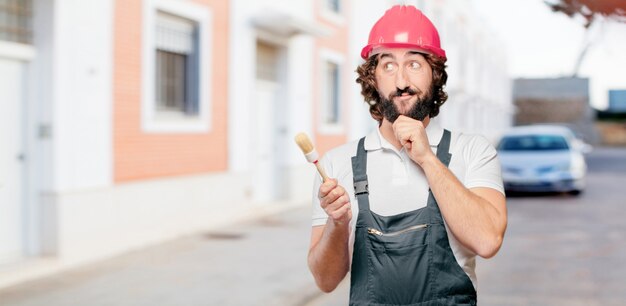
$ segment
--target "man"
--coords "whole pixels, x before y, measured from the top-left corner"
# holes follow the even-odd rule
[[[359,141],[346,144],[328,152],[321,162],[333,179],[323,183],[317,177],[314,189],[313,224],[308,264],[319,288],[325,292],[333,291],[347,273],[351,272],[350,305],[476,305],[475,255],[488,258],[495,255],[502,243],[507,221],[505,200],[496,152],[484,137],[443,130],[432,120],[448,97],[443,88],[447,79],[445,50],[441,49],[437,31],[429,19],[413,6],[394,6],[372,27],[368,45],[364,47],[361,55],[366,61],[357,70],[364,97],[369,104],[372,117],[378,121],[380,127]]]

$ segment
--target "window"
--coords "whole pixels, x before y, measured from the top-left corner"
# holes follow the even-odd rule
[[[142,129],[147,132],[206,132],[210,130],[211,52],[211,13],[208,7],[190,2],[167,0],[144,0],[143,50]]]
[[[343,25],[345,22],[342,12],[343,9],[342,4],[342,0],[325,0],[318,2],[321,7],[320,16],[326,20],[337,25]]]
[[[159,113],[178,113],[190,116],[198,115],[198,81],[199,77],[197,68],[198,64],[198,52],[197,23],[189,20],[158,11],[156,29],[156,82],[155,86],[156,94],[156,108]]]
[[[538,151],[561,150],[565,150],[570,149],[564,137],[557,135],[524,135],[522,136],[509,136],[502,139],[498,147],[498,150],[503,151]]]
[[[326,95],[325,99],[326,103],[324,118],[323,119],[325,124],[338,124],[340,116],[340,107],[339,88],[340,84],[339,71],[340,69],[338,64],[331,62],[326,61],[326,76]]]
[[[326,5],[327,9],[335,13],[338,13],[338,15],[341,11],[341,0],[326,0]]]
[[[25,44],[32,44],[32,0],[0,0],[0,41],[7,41]]]
[[[320,102],[319,100],[320,115],[319,119],[320,123],[320,132],[328,134],[339,134],[343,133],[342,97],[342,68],[344,61],[344,55],[335,51],[327,49],[320,50],[320,63],[318,67],[320,67]]]

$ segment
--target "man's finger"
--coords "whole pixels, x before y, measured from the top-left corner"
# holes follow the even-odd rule
[[[323,198],[325,202],[329,203],[333,203],[334,202],[345,194],[345,190],[340,186],[337,186],[333,189]]]
[[[322,184],[320,186],[318,197],[319,199],[326,197],[330,191],[334,189],[337,185],[337,180],[333,178],[330,179]]]
[[[338,199],[330,204],[325,208],[325,212],[329,215],[335,214],[334,213],[338,210],[339,210],[345,205],[350,202]]]
[[[322,198],[320,203],[321,207],[327,210],[329,206],[338,201],[343,197],[347,200],[347,196],[345,191],[341,186],[337,186],[337,187],[330,191],[326,196]]]
[[[340,219],[351,210],[351,206],[349,202],[347,203],[346,203],[341,207],[334,212],[332,213],[331,217],[336,220]]]

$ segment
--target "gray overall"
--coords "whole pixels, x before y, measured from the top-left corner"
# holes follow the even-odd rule
[[[447,234],[437,202],[430,189],[426,207],[393,216],[382,216],[370,211],[367,174],[366,173],[367,156],[363,137],[359,142],[356,156],[352,157],[352,165],[355,193],[358,201],[359,211],[357,220],[351,274],[350,305],[476,305],[476,292],[470,279],[457,262],[450,247]],[[449,130],[445,130],[437,149],[437,157],[447,168],[451,157],[449,152],[450,134]]]

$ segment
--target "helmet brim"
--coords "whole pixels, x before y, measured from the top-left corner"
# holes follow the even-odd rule
[[[385,48],[396,49],[400,48],[413,49],[419,52],[426,54],[431,54],[437,56],[446,60],[446,55],[444,50],[440,48],[435,47],[426,45],[420,45],[408,43],[384,43],[380,44],[370,44],[364,47],[361,53],[361,57],[366,60],[371,56],[381,52],[375,52],[376,49],[381,48]]]

